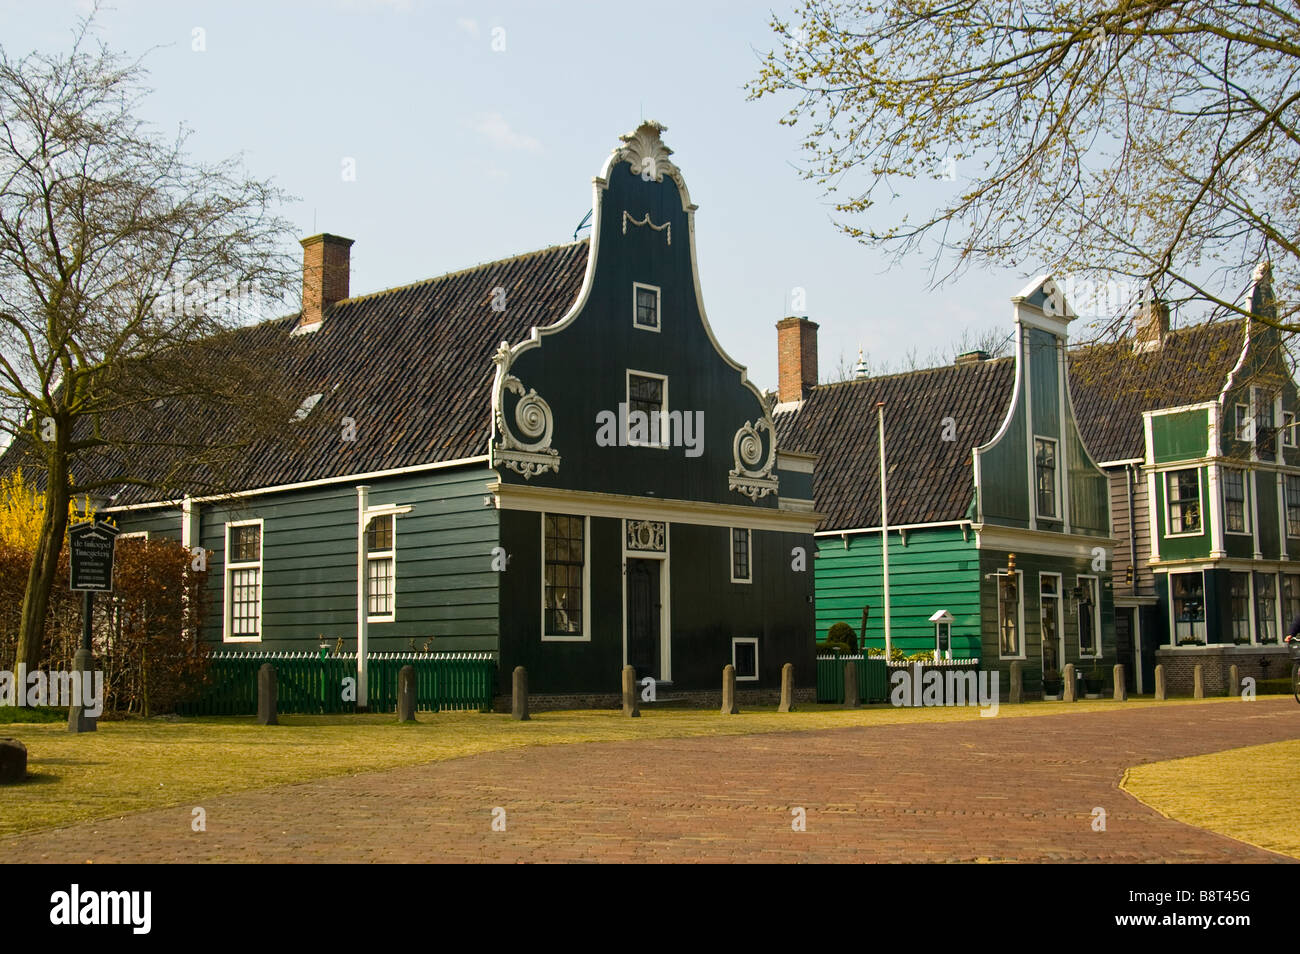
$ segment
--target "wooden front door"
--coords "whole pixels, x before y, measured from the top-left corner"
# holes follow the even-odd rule
[[[635,668],[638,680],[648,675],[658,681],[661,677],[661,619],[660,590],[661,561],[650,559],[627,559],[627,663]]]

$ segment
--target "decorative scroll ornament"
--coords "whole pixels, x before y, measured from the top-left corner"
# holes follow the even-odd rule
[[[622,219],[622,232],[626,235],[629,222],[634,226],[647,226],[656,231],[666,231],[667,239],[667,244],[671,247],[671,223],[667,222],[661,225],[657,225],[651,221],[648,211],[641,220],[638,220],[625,210]]]
[[[550,470],[559,471],[560,459],[559,452],[550,446],[553,432],[553,416],[548,404],[534,389],[525,390],[521,381],[509,372],[511,355],[508,343],[504,342],[492,358],[497,367],[497,382],[493,394],[493,415],[496,437],[493,447],[493,459],[527,479]],[[510,425],[505,411],[505,392],[518,396],[513,416],[519,437]]]
[[[665,174],[670,175],[684,190],[684,183],[679,169],[669,158],[673,151],[661,140],[661,134],[667,128],[654,120],[646,120],[633,132],[621,135],[620,139],[624,144],[619,150],[619,159],[628,162],[631,167],[631,173],[647,181],[662,182]]]
[[[770,417],[763,417],[753,424],[747,422],[737,431],[733,443],[734,469],[730,471],[728,488],[735,490],[755,501],[777,490],[779,480],[773,474],[776,458],[775,430]],[[763,455],[763,440],[760,433],[765,429],[768,434],[768,451],[765,461]]]
[[[626,525],[626,550],[631,551],[654,552],[662,553],[666,551],[666,524],[662,522],[646,520],[638,521],[627,520]]]

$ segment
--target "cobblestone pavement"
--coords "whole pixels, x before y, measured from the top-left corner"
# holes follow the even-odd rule
[[[83,862],[794,861],[841,862],[1013,861],[1024,862],[1255,862],[1287,859],[1168,819],[1118,789],[1126,767],[1300,736],[1300,710],[1290,698],[1208,706],[1145,707],[1128,711],[739,736],[534,747],[205,799],[207,832],[191,832],[191,805],[0,839],[5,860]],[[1092,831],[1093,809],[1106,810],[1106,831]],[[495,808],[504,809],[505,831],[493,830]],[[792,830],[799,807],[805,811],[806,831]]]

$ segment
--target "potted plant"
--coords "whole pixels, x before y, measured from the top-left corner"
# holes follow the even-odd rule
[[[1045,700],[1061,700],[1063,693],[1063,678],[1058,670],[1054,669],[1049,669],[1044,671],[1043,676],[1043,696]]]
[[[1085,698],[1100,698],[1104,687],[1104,676],[1100,666],[1100,659],[1093,661],[1093,667],[1083,677],[1085,693]]]

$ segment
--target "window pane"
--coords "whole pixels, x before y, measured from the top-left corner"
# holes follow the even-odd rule
[[[1277,577],[1271,573],[1256,573],[1255,577],[1256,593],[1256,632],[1259,643],[1273,644],[1277,642],[1276,601]]]
[[[373,558],[368,560],[368,613],[373,616],[386,616],[394,614],[394,563],[391,557]]]
[[[1175,642],[1180,643],[1184,641],[1205,641],[1205,626],[1203,592],[1203,576],[1199,573],[1171,574],[1175,628]]]
[[[367,549],[371,551],[384,551],[391,550],[393,545],[393,515],[389,514],[372,518],[369,524],[367,532]]]
[[[658,296],[654,290],[637,287],[636,292],[636,324],[645,327],[658,327]]]
[[[1037,480],[1037,508],[1039,516],[1056,517],[1056,448],[1053,441],[1035,438],[1035,456]]]
[[[1247,528],[1245,513],[1244,476],[1243,471],[1226,468],[1223,472],[1224,484],[1225,518],[1226,528],[1229,532],[1246,532]]]
[[[1019,590],[1016,577],[999,573],[999,617],[1000,651],[1003,656],[1014,656],[1020,654],[1019,614]]]
[[[744,529],[732,528],[732,573],[734,578],[746,580],[750,579],[749,541],[749,533]]]
[[[544,569],[544,627],[547,635],[581,635],[583,631],[582,609],[583,605],[583,564],[585,557],[584,538],[584,518],[565,515],[547,515],[544,524],[547,536],[545,542],[546,563]]]
[[[261,554],[260,542],[261,536],[261,527],[257,525],[246,525],[231,528],[231,562],[260,562]]]
[[[737,678],[751,678],[757,676],[757,644],[748,641],[742,642],[734,642],[735,674]]]
[[[260,570],[256,568],[231,571],[229,578],[231,589],[231,634],[235,636],[260,636]]]
[[[1167,476],[1168,511],[1169,515],[1168,525],[1170,533],[1199,533],[1201,528],[1199,481],[1199,470],[1189,470],[1170,472]]]
[[[1288,536],[1300,537],[1300,476],[1289,475],[1285,476],[1285,495],[1287,532]]]
[[[1231,636],[1234,643],[1250,643],[1250,573],[1230,573],[1230,596],[1232,629]]]

